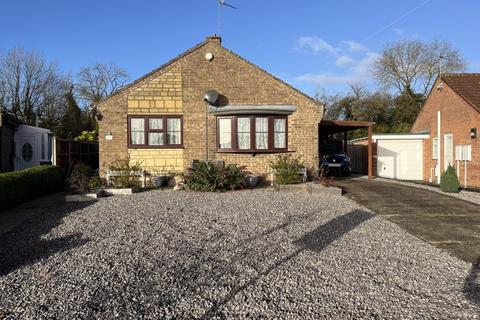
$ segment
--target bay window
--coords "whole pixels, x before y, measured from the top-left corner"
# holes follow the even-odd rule
[[[153,115],[149,116],[137,115],[132,116],[128,116],[128,124],[129,146],[131,148],[169,148],[182,147],[182,117],[175,115]]]
[[[237,116],[217,116],[217,151],[234,152],[279,152],[287,150],[287,116],[268,116],[264,115],[252,116]]]
[[[223,119],[219,119],[218,123],[219,137],[219,148],[222,149],[230,149],[232,148],[231,129],[231,123],[230,119],[225,119],[221,118]]]
[[[244,117],[240,117],[238,118],[237,119],[237,133],[238,149],[243,150],[247,150],[251,148],[251,123],[250,125],[251,120],[248,116],[248,118]],[[231,120],[227,118],[228,121],[232,121]]]
[[[269,128],[268,127],[269,122],[267,117],[256,117],[255,120],[255,149],[260,150],[268,149]]]

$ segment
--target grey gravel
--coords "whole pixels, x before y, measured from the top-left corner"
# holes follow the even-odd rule
[[[152,191],[122,197],[118,196],[102,199],[96,203],[68,205],[30,220],[12,231],[0,236],[0,315],[4,313],[7,319],[185,319],[197,318],[210,319],[249,318],[308,319],[477,319],[480,312],[477,277],[471,273],[471,265],[456,259],[407,233],[398,226],[377,216],[348,199],[329,195],[260,190],[212,194],[188,192]]]

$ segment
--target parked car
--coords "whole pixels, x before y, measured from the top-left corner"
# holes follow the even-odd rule
[[[351,172],[351,161],[348,155],[341,153],[336,154],[328,154],[322,157],[321,168],[324,172],[324,175],[337,175],[350,176]]]

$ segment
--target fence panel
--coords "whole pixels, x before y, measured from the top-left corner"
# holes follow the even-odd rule
[[[99,159],[98,142],[82,142],[62,139],[56,138],[56,155],[55,153],[56,161],[56,165],[65,168],[69,168],[73,165],[77,163],[83,163],[88,165],[94,170],[98,169],[99,165]]]

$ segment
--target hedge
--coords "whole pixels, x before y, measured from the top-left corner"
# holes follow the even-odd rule
[[[0,173],[0,211],[13,207],[27,201],[56,192],[64,190],[65,172],[63,168],[52,166],[39,166],[14,172]]]

